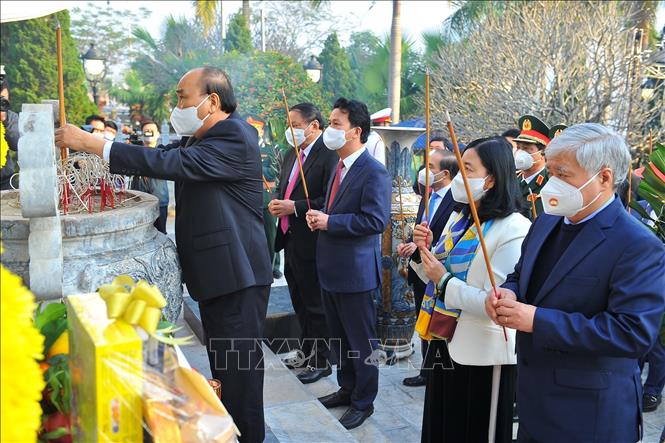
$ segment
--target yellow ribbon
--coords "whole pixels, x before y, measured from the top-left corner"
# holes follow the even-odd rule
[[[117,321],[123,321],[131,325],[137,325],[143,328],[148,334],[152,335],[156,332],[161,316],[161,310],[168,304],[158,288],[143,280],[139,280],[136,284],[130,276],[120,275],[110,284],[103,285],[97,290],[106,303],[108,317]]]

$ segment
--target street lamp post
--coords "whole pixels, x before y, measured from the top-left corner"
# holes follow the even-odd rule
[[[92,90],[93,100],[96,105],[98,104],[97,85],[100,81],[102,81],[106,74],[106,60],[102,57],[97,55],[94,47],[94,43],[90,43],[90,47],[86,53],[81,56],[83,64],[85,76],[90,85]]]
[[[313,54],[310,58],[303,66],[307,74],[312,81],[316,83],[320,82],[323,67],[318,61]]]

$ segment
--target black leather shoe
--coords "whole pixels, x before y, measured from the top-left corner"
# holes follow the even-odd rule
[[[283,274],[280,270],[273,270],[273,276],[275,279],[279,279],[282,278]]]
[[[328,409],[341,406],[347,406],[351,404],[351,399],[349,394],[344,393],[338,390],[337,392],[318,398],[322,405]]]
[[[644,393],[643,398],[643,412],[650,412],[655,411],[658,407],[662,400],[661,395],[653,395]]]
[[[342,425],[348,430],[353,429],[359,426],[369,417],[373,414],[374,410],[373,406],[370,406],[369,408],[363,411],[350,407],[339,420]]]
[[[318,369],[311,366],[307,366],[307,368],[303,371],[298,374],[297,377],[303,384],[313,383],[324,377],[326,377],[332,374],[332,368],[328,367],[324,369]]]
[[[403,379],[403,384],[406,386],[412,387],[425,386],[427,382],[426,378],[419,374],[419,375],[412,377],[410,377]]]

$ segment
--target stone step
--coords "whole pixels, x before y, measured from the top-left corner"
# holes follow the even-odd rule
[[[276,441],[281,443],[330,442],[357,442],[352,434],[341,425],[336,417],[319,402],[316,395],[298,380],[294,372],[286,368],[278,355],[268,348],[264,346],[265,377],[264,382],[264,407],[266,424]],[[320,395],[334,392],[331,390]]]

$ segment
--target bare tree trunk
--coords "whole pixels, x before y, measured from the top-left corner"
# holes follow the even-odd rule
[[[400,119],[401,74],[401,52],[402,46],[401,23],[401,0],[393,0],[393,8],[391,32],[390,54],[389,73],[389,85],[388,97],[389,105],[392,109],[392,123],[399,123]]]
[[[242,3],[242,13],[246,21],[248,27],[250,27],[251,11],[250,5],[250,1],[248,0],[243,0]]]
[[[220,50],[223,54],[224,50],[225,30],[225,26],[223,12],[223,1],[221,0],[219,2],[219,15],[220,37]]]

